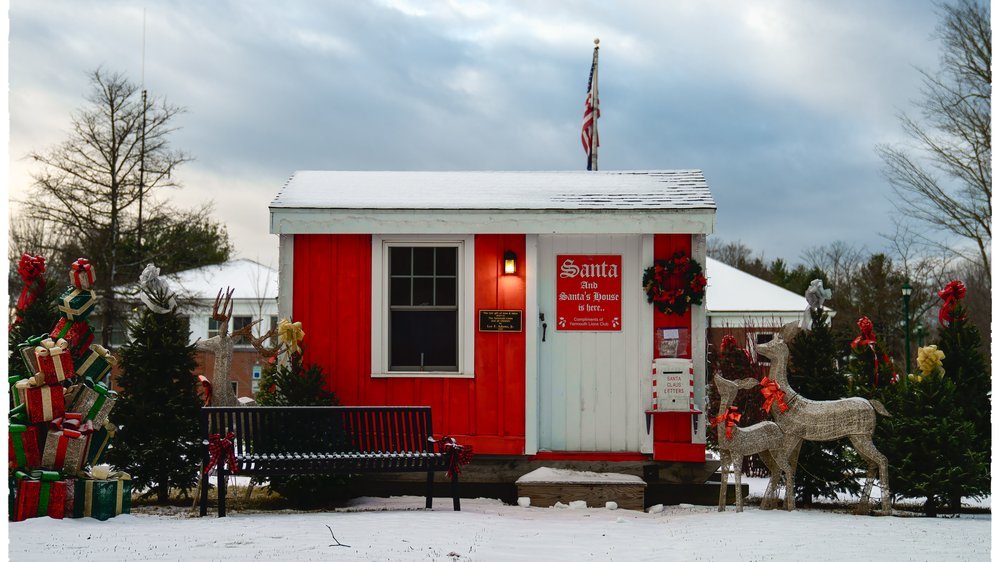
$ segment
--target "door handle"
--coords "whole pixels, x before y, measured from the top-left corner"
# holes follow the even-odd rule
[[[547,323],[545,321],[545,317],[544,313],[539,313],[539,319],[542,323],[542,331],[543,329],[542,338],[542,342],[545,342],[546,340]]]

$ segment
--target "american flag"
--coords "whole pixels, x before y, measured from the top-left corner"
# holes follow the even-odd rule
[[[587,170],[592,170],[595,164],[593,156],[594,152],[599,144],[599,139],[597,134],[596,121],[600,116],[599,100],[596,79],[598,59],[598,47],[595,47],[594,52],[592,66],[588,83],[581,138],[584,149],[587,155]]]

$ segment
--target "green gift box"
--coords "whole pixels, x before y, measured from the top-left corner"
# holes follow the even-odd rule
[[[117,359],[105,348],[98,344],[91,344],[86,352],[75,362],[74,366],[76,374],[94,381],[100,381],[117,363]]]
[[[84,320],[94,309],[97,303],[97,296],[95,291],[88,289],[71,288],[58,297],[58,309],[61,315],[70,320]]]
[[[83,414],[84,420],[92,420],[95,426],[102,426],[106,421],[117,399],[117,393],[109,389],[104,384],[88,379],[84,379],[83,383],[70,387],[66,394],[67,411]]]
[[[130,514],[132,485],[129,474],[122,472],[111,472],[103,479],[94,478],[96,466],[83,476],[75,481],[73,508],[73,518],[90,517],[103,521],[123,513]]]
[[[106,450],[109,443],[114,438],[117,431],[117,426],[108,420],[92,434],[89,448],[87,454],[87,459],[86,463],[90,465],[96,465],[103,462]]]

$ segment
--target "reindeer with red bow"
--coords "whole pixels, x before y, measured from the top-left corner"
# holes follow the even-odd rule
[[[765,498],[766,503],[771,494],[776,494],[780,474],[784,473],[786,486],[785,498],[786,510],[794,509],[794,469],[790,459],[793,446],[785,438],[784,434],[776,423],[769,421],[760,422],[747,427],[738,427],[740,416],[737,408],[732,405],[740,389],[751,389],[759,385],[755,377],[731,381],[716,373],[714,380],[720,396],[719,414],[710,422],[718,427],[718,443],[721,459],[721,481],[719,501],[719,511],[725,511],[728,476],[730,471],[735,473],[736,499],[736,512],[743,512],[743,500],[741,482],[743,459],[749,455],[758,454],[767,467],[771,475]]]
[[[886,417],[890,415],[878,400],[855,397],[821,401],[811,400],[800,395],[789,386],[787,375],[787,368],[790,352],[787,342],[791,340],[801,331],[796,322],[785,325],[772,341],[756,346],[757,352],[771,359],[768,383],[763,390],[773,396],[767,403],[771,415],[793,446],[793,467],[797,460],[802,441],[829,441],[848,437],[859,455],[868,461],[867,478],[856,513],[867,512],[876,469],[882,486],[882,513],[889,514],[891,509],[887,458],[873,445],[872,438],[877,422],[876,413]]]

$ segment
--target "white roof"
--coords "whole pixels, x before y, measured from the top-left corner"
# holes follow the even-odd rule
[[[248,259],[237,259],[222,263],[178,272],[164,277],[171,289],[181,296],[198,299],[215,299],[219,290],[228,286],[235,289],[233,299],[278,299],[278,271]]]
[[[271,234],[488,234],[600,234],[681,233],[710,234],[714,228],[716,207],[701,170],[672,171],[450,172],[296,171],[270,205]]]
[[[296,171],[272,202],[270,208],[389,209],[429,209],[452,210],[474,209],[499,210],[556,210],[715,209],[716,205],[701,170],[676,170],[672,171],[616,171],[482,172],[380,171]]]
[[[766,314],[776,316],[801,315],[808,305],[803,296],[766,281],[712,258],[706,258],[706,274],[708,281],[705,304],[708,315],[757,315]]]

